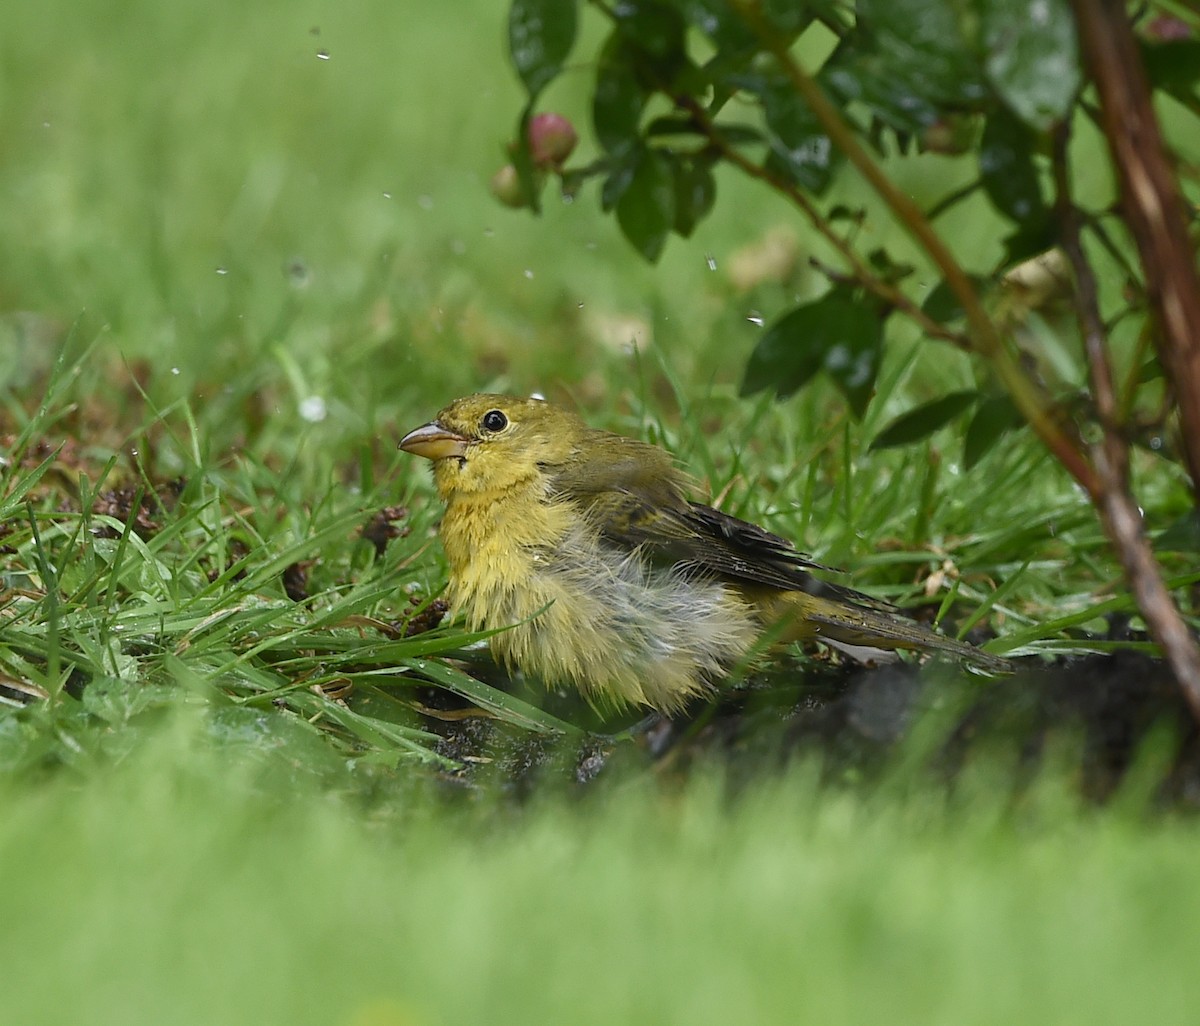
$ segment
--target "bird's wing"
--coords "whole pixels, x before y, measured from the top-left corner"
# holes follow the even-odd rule
[[[689,554],[679,562],[741,583],[765,585],[791,591],[798,591],[839,602],[886,612],[898,612],[891,604],[815,576],[812,571],[835,572],[795,548],[791,542],[761,527],[700,503],[689,502],[684,510],[672,510],[671,516],[680,520],[690,529]]]
[[[798,591],[883,611],[894,611],[889,604],[816,577],[810,571],[830,571],[795,548],[789,541],[758,526],[686,498],[687,479],[662,449],[616,435],[605,437],[605,445],[590,448],[588,461],[553,468],[549,475],[552,491],[575,502],[606,541],[630,550],[639,549],[655,564],[678,566],[690,572],[720,577],[738,583]]]

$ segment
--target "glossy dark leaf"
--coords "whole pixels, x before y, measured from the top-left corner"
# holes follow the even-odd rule
[[[978,54],[964,39],[963,24],[957,5],[940,0],[858,0],[856,28],[839,43],[822,72],[822,81],[844,101],[857,100],[868,105],[872,113],[894,129],[915,132],[937,121],[943,108],[975,108],[987,98],[988,91],[979,70]]]
[[[828,347],[824,355],[823,368],[845,396],[855,417],[861,419],[873,394],[882,352],[882,320],[874,311],[857,302],[851,308],[855,312],[844,317],[840,322],[841,337]],[[840,326],[835,322],[828,329],[835,329]]]
[[[847,397],[856,415],[861,415],[874,388],[882,338],[882,321],[875,311],[847,289],[835,289],[813,302],[795,308],[771,326],[757,345],[746,366],[740,391],[744,395],[770,388],[782,396],[791,394],[808,383],[818,371],[825,370]]]
[[[558,75],[574,43],[577,29],[577,6],[575,0],[514,0],[509,13],[509,43],[512,62],[531,99]]]
[[[661,64],[665,62],[669,68],[683,52],[685,25],[683,16],[675,7],[660,0],[620,0],[609,7],[618,32],[645,54]]]
[[[630,57],[619,34],[613,33],[601,51],[593,99],[593,123],[597,139],[603,149],[610,153],[627,152],[637,143],[639,124],[646,98],[634,72]]]
[[[1057,243],[1057,232],[1048,211],[1044,211],[1042,216],[1021,224],[1016,231],[1004,239],[1005,251],[1002,266],[1012,267],[1047,251]]]
[[[676,233],[685,238],[690,236],[699,222],[711,212],[716,196],[716,183],[712,171],[711,161],[698,158],[677,158],[672,161],[672,166],[675,194],[675,216],[673,228]]]
[[[926,438],[961,415],[978,401],[980,395],[975,389],[953,392],[915,407],[895,419],[880,432],[871,443],[870,449],[879,449],[907,445]]]
[[[964,440],[963,461],[965,469],[971,469],[1007,433],[1021,425],[1023,421],[1021,415],[1008,395],[1002,394],[989,397],[980,402],[968,425]]]
[[[1200,39],[1180,39],[1157,43],[1141,42],[1143,63],[1152,87],[1168,93],[1186,102],[1195,100],[1200,79]]]
[[[680,7],[686,21],[709,38],[718,49],[727,53],[751,51],[757,47],[758,39],[744,18],[737,13],[726,0],[682,0]]]
[[[671,170],[664,158],[652,150],[642,150],[632,179],[616,204],[617,219],[623,234],[645,259],[655,263],[661,254],[667,237],[675,222],[675,188]]]
[[[761,11],[766,21],[775,32],[790,36],[800,34],[812,21],[815,8],[822,5],[809,3],[799,3],[794,0],[760,0]]]
[[[1153,542],[1154,551],[1168,551],[1184,553],[1200,553],[1200,511],[1190,510],[1167,527]]]
[[[1156,355],[1149,358],[1143,363],[1139,369],[1137,379],[1139,383],[1145,383],[1151,381],[1163,379],[1164,375],[1162,365]]]
[[[781,169],[801,187],[819,194],[829,185],[835,164],[841,159],[840,152],[835,150],[829,138],[821,129],[813,113],[787,81],[780,79],[768,84],[762,93],[764,112],[769,131],[772,165]]]
[[[675,116],[664,116],[654,119],[645,127],[645,137],[694,136],[706,137],[704,131],[691,118]],[[735,145],[750,143],[761,143],[764,139],[763,133],[758,129],[748,125],[722,122],[718,127],[719,134],[725,142]]]
[[[909,84],[892,74],[890,69],[869,55],[844,47],[823,69],[819,81],[843,107],[855,102],[864,104],[870,109],[872,126],[884,124],[896,131],[920,131],[937,121],[939,114],[938,107],[915,93]]]
[[[1067,0],[980,0],[981,35],[985,51],[984,66],[989,81],[1006,104],[1025,124],[1039,130],[1045,130],[1066,116],[1073,103],[1081,81],[1078,47],[1073,17]]]
[[[965,316],[965,311],[959,299],[946,281],[942,280],[929,292],[921,306],[922,312],[934,320],[942,324],[948,324],[961,319]],[[984,280],[975,276],[968,276],[978,292],[981,288]]]
[[[908,277],[914,272],[914,268],[911,264],[897,262],[885,247],[876,247],[867,254],[868,263],[880,279],[891,284],[896,284]]]
[[[612,160],[610,170],[601,188],[601,207],[604,212],[609,212],[614,208],[631,184],[640,159],[640,150],[631,146]]]
[[[1030,129],[1007,110],[1000,109],[989,116],[982,136],[979,153],[981,182],[993,206],[1012,221],[1023,224],[1045,219],[1046,209],[1034,157],[1037,138]]]

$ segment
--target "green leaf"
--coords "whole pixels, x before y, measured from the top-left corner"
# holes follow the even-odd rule
[[[871,450],[902,446],[924,439],[955,419],[976,403],[980,396],[977,390],[964,390],[951,393],[917,406],[896,418],[876,436],[870,445]]]
[[[1156,354],[1144,361],[1138,371],[1137,380],[1139,384],[1161,379],[1165,376],[1162,365]]]
[[[1047,251],[1057,243],[1057,231],[1047,209],[1041,218],[1036,218],[1021,224],[1016,231],[1004,239],[1005,251],[1001,267],[1012,267]]]
[[[988,90],[979,72],[979,54],[966,41],[958,5],[942,0],[859,0],[855,28],[843,38],[822,70],[821,80],[845,101],[857,100],[868,105],[871,113],[896,130],[915,132],[937,121],[944,109],[975,109],[988,97]]]
[[[609,153],[627,153],[637,144],[639,124],[646,98],[634,71],[629,54],[619,33],[614,32],[601,50],[592,107],[593,123],[597,139],[602,148]]]
[[[1045,219],[1047,212],[1041,190],[1038,172],[1033,160],[1037,140],[1035,134],[1022,122],[1003,108],[988,117],[980,145],[979,158],[982,185],[994,207],[1011,220],[1022,225]]]
[[[1168,526],[1154,541],[1154,548],[1156,552],[1169,551],[1187,553],[1200,553],[1200,511],[1192,510],[1186,512],[1178,519]]]
[[[700,158],[690,159],[677,157],[671,161],[675,194],[675,212],[673,230],[683,238],[690,237],[696,226],[712,209],[716,196],[716,184],[710,160]]]
[[[671,170],[664,158],[653,150],[643,149],[632,178],[616,205],[616,216],[623,234],[645,259],[655,263],[661,254],[667,237],[675,221],[675,187]]]
[[[861,419],[873,394],[882,350],[882,321],[872,310],[860,308],[861,320],[856,324],[844,323],[845,330],[842,339],[826,350],[823,363],[824,369],[846,398],[855,417]]]
[[[1200,76],[1200,39],[1180,39],[1157,43],[1151,43],[1141,39],[1140,46],[1144,65],[1152,88],[1161,90],[1185,102],[1194,101]]]
[[[921,306],[922,312],[934,320],[942,324],[948,324],[965,318],[965,311],[959,299],[947,281],[943,279],[927,295]],[[968,276],[978,293],[984,284],[984,280],[976,276]]]
[[[829,185],[835,165],[841,158],[810,109],[787,80],[777,79],[769,83],[762,93],[765,118],[768,128],[772,162],[803,188],[819,194]]]
[[[734,11],[726,0],[683,0],[680,6],[685,20],[708,37],[719,50],[731,53],[751,51],[757,48],[758,42],[757,37],[744,18]]]
[[[988,79],[1009,108],[1028,126],[1043,131],[1064,118],[1070,110],[1082,80],[1074,21],[1067,0],[983,0],[979,5],[982,38],[985,50],[984,67]]]
[[[653,119],[647,126],[644,133],[646,137],[695,136],[707,137],[705,132],[693,118],[676,116],[664,116]],[[724,142],[735,145],[763,142],[765,137],[759,129],[748,125],[723,122],[716,127],[721,138]]]
[[[795,308],[768,329],[750,357],[744,373],[740,394],[746,395],[770,387],[780,396],[789,395],[808,383],[819,370],[824,370],[847,397],[857,417],[861,415],[874,388],[882,341],[882,319],[849,289],[834,289],[816,301]]]
[[[577,29],[577,6],[575,0],[514,0],[509,13],[509,43],[512,62],[528,93],[531,100],[551,81],[558,75],[574,43]]]
[[[631,148],[613,160],[610,172],[605,179],[601,189],[601,209],[607,213],[613,209],[632,183],[640,158],[640,151]]]
[[[1006,393],[988,397],[980,402],[967,428],[964,440],[963,461],[965,469],[972,469],[1001,437],[1022,424],[1022,416]]]
[[[610,10],[618,30],[640,50],[661,66],[663,62],[671,66],[683,53],[685,23],[679,11],[659,0],[621,0],[611,6]]]

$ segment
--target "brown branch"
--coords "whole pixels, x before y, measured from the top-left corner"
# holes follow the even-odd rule
[[[1166,153],[1145,75],[1122,0],[1071,0],[1082,47],[1099,97],[1104,130],[1117,168],[1123,213],[1141,257],[1149,300],[1159,329],[1155,336],[1160,360],[1173,385],[1178,401],[1184,459],[1192,480],[1193,495],[1200,500],[1200,281],[1188,235],[1185,208]]]
[[[1071,197],[1068,157],[1069,126],[1063,124],[1054,135],[1053,168],[1056,191],[1056,213],[1060,231],[1060,243],[1075,275],[1075,298],[1096,409],[1103,438],[1091,447],[1091,457],[1103,490],[1095,501],[1137,604],[1182,689],[1196,719],[1200,721],[1200,645],[1190,631],[1165,584],[1143,528],[1142,518],[1129,488],[1129,447],[1125,441],[1094,273],[1082,245],[1082,218]]]
[[[1052,403],[1041,388],[1026,374],[983,307],[973,282],[915,202],[894,184],[863,147],[854,132],[820,86],[792,57],[785,39],[773,30],[761,12],[761,0],[737,0],[735,7],[788,76],[834,145],[840,149],[888,206],[896,218],[929,255],[964,308],[973,350],[987,359],[1028,424],[1072,476],[1094,497],[1100,494],[1100,481],[1076,440],[1061,426]]]

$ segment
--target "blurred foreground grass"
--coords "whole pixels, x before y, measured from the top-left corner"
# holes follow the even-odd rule
[[[1136,785],[1103,813],[1081,808],[1055,773],[1010,805],[992,767],[966,776],[950,801],[896,778],[873,793],[818,786],[812,763],[761,776],[734,798],[718,772],[696,772],[685,782],[636,777],[591,790],[573,801],[549,793],[523,807],[488,801],[430,801],[418,791],[380,804],[313,785],[289,759],[179,721],[113,771],[29,787],[1,786],[0,859],[8,883],[0,892],[6,970],[0,1015],[31,1026],[69,1022],[424,1024],[477,1022],[838,1023],[1188,1022],[1199,996],[1194,859],[1198,825],[1192,819],[1148,818]]]

